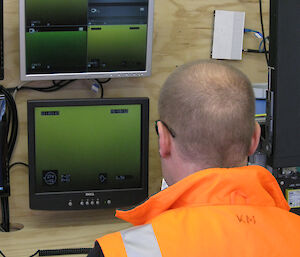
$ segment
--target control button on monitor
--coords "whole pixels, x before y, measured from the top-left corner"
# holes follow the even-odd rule
[[[99,174],[98,178],[100,183],[103,184],[107,182],[107,173],[99,173]]]
[[[47,186],[52,186],[57,184],[58,182],[58,171],[56,170],[44,170],[43,173],[43,180],[44,184],[49,185]]]
[[[62,174],[61,177],[61,182],[64,183],[70,183],[71,181],[71,175],[69,174]]]
[[[96,205],[99,205],[100,203],[101,202],[97,199],[96,201]]]
[[[85,203],[85,205],[89,206],[87,205],[89,205],[89,201],[87,200]]]
[[[132,179],[135,178],[131,175],[125,175],[127,174],[123,175],[125,174],[121,175],[117,175],[115,176],[115,180],[119,181],[123,181]]]
[[[114,178],[119,181],[127,179],[126,178],[126,176],[122,175],[118,175]]]
[[[108,206],[109,205],[111,204],[111,200],[109,198],[107,201]]]
[[[84,201],[82,199],[80,202],[81,207],[82,206],[84,205]]]
[[[68,206],[70,206],[70,208],[73,204],[71,200],[68,202]]]
[[[94,200],[91,200],[90,204],[93,205],[95,204]]]

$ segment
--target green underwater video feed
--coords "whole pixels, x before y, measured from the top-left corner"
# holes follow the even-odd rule
[[[26,74],[49,74],[72,73],[103,72],[146,71],[148,16],[148,0],[122,0],[118,1],[112,0],[78,0],[74,1],[68,0],[63,1],[55,0],[25,0],[25,42]]]
[[[57,26],[69,25],[73,26],[76,25],[81,26],[86,25],[88,7],[87,4],[87,0],[31,0],[25,0],[26,16],[26,27],[41,27],[48,26],[46,27]]]
[[[33,74],[37,74],[61,72],[84,72],[86,69],[86,32],[83,27],[82,27],[74,31],[35,31],[35,29],[31,29],[31,32],[26,32],[26,48],[27,56],[26,61],[27,73]]]
[[[90,26],[88,28],[88,64],[89,71],[124,71],[145,70],[146,66],[146,52],[147,30],[147,25],[138,25],[112,25]],[[100,52],[99,49],[103,49]]]
[[[105,105],[103,106],[81,106],[41,107],[35,108],[35,143],[36,193],[114,189],[137,188],[141,186],[141,105]]]

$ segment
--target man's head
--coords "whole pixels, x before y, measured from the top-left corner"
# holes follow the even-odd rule
[[[176,152],[176,161],[192,164],[195,169],[200,169],[216,167],[231,167],[244,165],[248,155],[254,151],[257,145],[259,136],[259,129],[255,124],[254,116],[255,112],[254,97],[253,91],[249,80],[242,72],[228,65],[213,61],[199,61],[182,66],[175,70],[166,81],[161,90],[159,101],[159,112],[160,118],[165,124],[158,122],[160,133],[165,133],[164,136],[168,136],[168,143],[171,148],[167,149],[175,157]],[[164,163],[164,161],[169,161],[174,162],[166,152],[161,153],[164,171],[165,166],[173,166]],[[165,139],[160,137],[160,150],[166,150],[161,143]],[[175,137],[172,137],[167,127],[174,132]],[[176,182],[181,179],[172,178]],[[255,143],[253,138],[255,135]]]

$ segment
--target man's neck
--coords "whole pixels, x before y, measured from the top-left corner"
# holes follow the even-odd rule
[[[166,181],[169,186],[174,184],[188,176],[196,172],[207,169],[212,168],[219,168],[221,167],[216,167],[204,162],[196,162],[198,163],[179,157],[181,156],[174,156],[174,154],[172,159],[170,159],[162,160],[162,168],[164,177]],[[247,164],[247,158],[245,158],[245,160],[239,164],[234,167],[239,167],[246,166]]]

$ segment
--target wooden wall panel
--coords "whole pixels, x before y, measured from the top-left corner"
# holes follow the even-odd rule
[[[209,0],[205,1],[195,0],[155,0],[155,13],[153,43],[153,69],[152,76],[145,78],[114,79],[104,86],[106,97],[148,96],[150,100],[150,150],[149,154],[150,188],[150,194],[156,193],[160,189],[161,173],[159,156],[157,152],[157,139],[153,126],[154,120],[158,119],[157,104],[160,88],[166,78],[177,66],[193,60],[210,58],[213,28],[213,13],[215,9],[222,10],[245,11],[246,15],[245,27],[253,29],[260,30],[259,11],[258,0]],[[90,91],[90,81],[79,80],[59,92],[49,93],[41,93],[34,91],[22,91],[17,94],[16,102],[18,107],[20,124],[18,138],[12,161],[20,161],[27,162],[27,118],[26,101],[30,99],[96,97],[100,96]],[[5,40],[4,44],[5,50],[5,80],[1,83],[8,88],[20,84],[19,74],[19,49],[18,0],[4,0],[4,17],[5,27],[4,34]],[[12,220],[22,222],[22,216],[34,217],[39,215],[52,217],[52,212],[40,212],[28,210],[28,173],[26,167],[16,166],[11,171],[11,183],[12,195],[10,199]],[[243,61],[226,61],[245,72],[252,82],[267,82],[267,68],[263,54],[243,54]],[[252,35],[246,34],[243,46],[247,48],[258,48],[259,41]],[[266,34],[268,34],[268,17],[269,5],[268,1],[264,0],[263,4]],[[33,85],[51,85],[46,81],[30,83]]]

